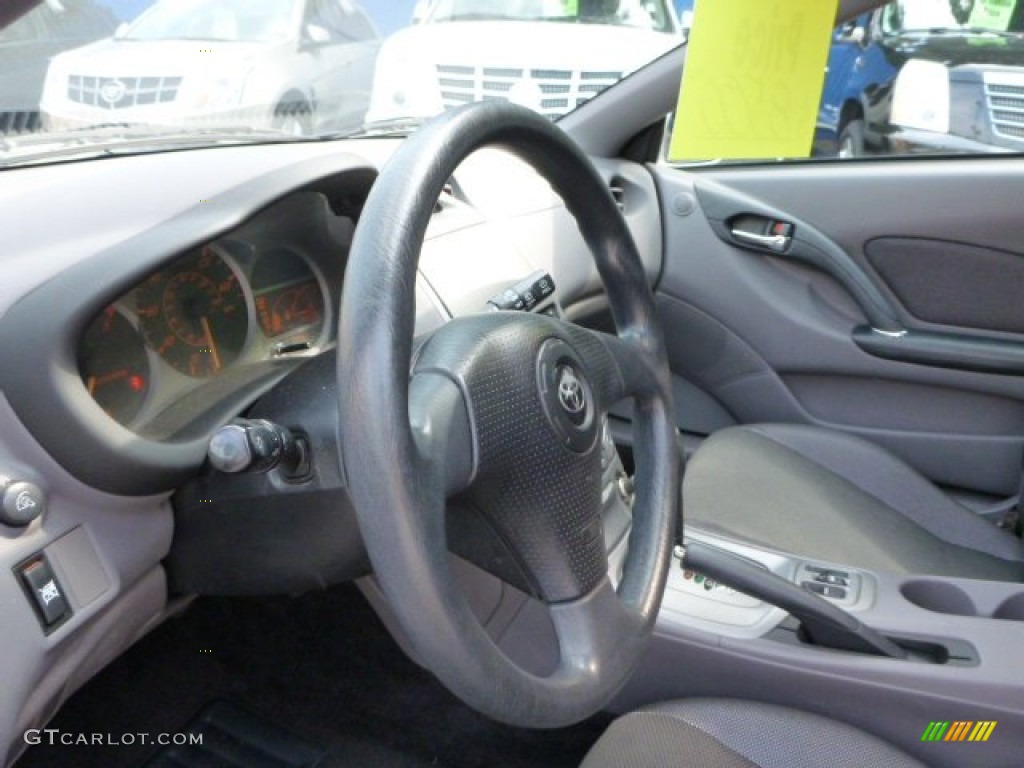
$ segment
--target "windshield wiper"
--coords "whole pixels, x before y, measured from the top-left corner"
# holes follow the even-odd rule
[[[152,42],[177,41],[220,42],[240,42],[236,39],[232,38],[205,36],[185,36],[163,37],[140,37],[125,36],[114,38],[116,42]]]
[[[407,135],[423,125],[427,118],[423,117],[404,116],[367,122],[357,129],[316,135],[317,139],[353,138],[376,136],[403,136]]]
[[[459,21],[476,21],[480,20],[487,21],[493,20],[510,21],[525,20],[520,17],[496,12],[465,12],[463,13],[455,13],[441,17],[436,17],[432,21],[437,23]]]
[[[304,139],[284,132],[246,128],[232,129],[161,130],[150,127],[112,123],[68,132],[46,132],[0,139],[0,168],[60,159],[124,155],[160,151],[166,149],[178,149],[239,144],[296,142]]]

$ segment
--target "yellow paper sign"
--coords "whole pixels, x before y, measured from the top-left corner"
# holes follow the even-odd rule
[[[810,157],[838,0],[700,0],[696,5],[669,155],[671,161],[722,159],[754,159]]]
[[[1016,5],[1016,0],[975,0],[973,8],[968,22],[968,26],[999,31],[1008,31]]]

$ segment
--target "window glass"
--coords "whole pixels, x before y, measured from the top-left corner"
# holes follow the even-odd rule
[[[899,0],[837,27],[832,38],[812,146],[807,149],[811,158],[881,157],[915,155],[984,154],[1024,151],[1024,3],[1020,0]],[[681,15],[692,10],[692,0],[678,0],[677,9]]]
[[[663,3],[652,0],[437,0],[426,10],[420,9],[419,14],[422,20],[436,22],[476,19],[536,21],[557,21],[634,26],[668,33],[673,29],[669,14]]]
[[[503,100],[529,107],[555,122],[685,40],[672,0],[40,0],[37,8],[21,17],[0,20],[0,165],[67,154],[68,146],[141,146],[152,152],[166,133],[180,147],[183,140],[208,141],[339,138],[371,133],[404,135],[437,113],[476,101]]]
[[[190,40],[267,42],[278,39],[287,34],[289,22],[294,12],[296,0],[180,0],[175,4],[159,4],[128,28],[122,39],[128,41]]]

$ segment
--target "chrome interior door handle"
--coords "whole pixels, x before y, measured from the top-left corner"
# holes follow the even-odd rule
[[[736,228],[732,228],[731,233],[732,237],[737,241],[743,244],[764,248],[780,253],[784,253],[789,247],[792,241],[792,237],[781,235],[764,235]]]

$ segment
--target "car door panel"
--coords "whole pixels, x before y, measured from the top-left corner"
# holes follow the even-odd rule
[[[1023,233],[1016,202],[1024,162],[1001,160],[848,163],[711,169],[692,174],[667,167],[656,168],[665,218],[666,263],[658,289],[658,305],[667,329],[674,373],[703,390],[739,422],[783,421],[831,426],[862,435],[886,446],[939,483],[997,495],[1017,492],[1024,416],[1024,378],[1011,374],[1024,348],[1024,307],[1011,300],[1024,275],[1024,258],[1014,254]],[[795,259],[729,241],[730,215],[746,210],[796,222],[795,239],[805,226],[835,249],[832,260]],[[899,326],[877,334],[864,294],[876,297]],[[730,198],[746,205],[730,212],[721,202]],[[684,428],[699,432],[686,418],[684,402],[679,405]],[[932,284],[942,294],[924,299]]]

